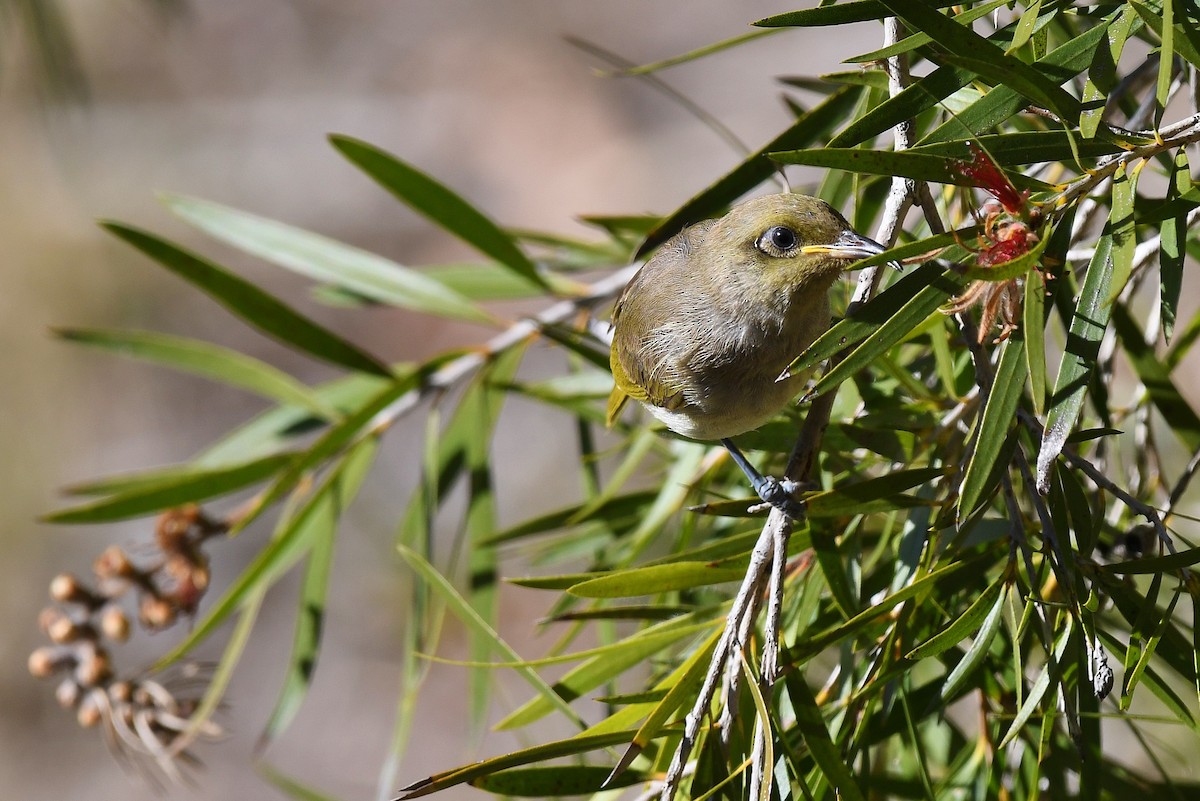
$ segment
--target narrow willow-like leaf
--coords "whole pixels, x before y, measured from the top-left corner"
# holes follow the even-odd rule
[[[791,649],[791,656],[798,661],[804,661],[818,653],[829,644],[858,633],[868,624],[881,617],[897,605],[915,597],[923,597],[939,583],[952,577],[966,568],[975,566],[980,561],[977,557],[952,563],[936,569],[872,605],[851,619],[815,634],[801,638]]]
[[[215,203],[185,196],[167,195],[162,198],[172,212],[213,237],[243,251],[320,282],[337,286],[374,301],[436,315],[488,323],[494,319],[468,299],[437,280],[372,253],[302,229]]]
[[[1016,89],[1001,83],[950,119],[921,138],[917,145],[962,138],[966,134],[978,134],[992,129],[1028,107],[1028,100]],[[1097,48],[1106,40],[1107,26],[1117,14],[1113,14],[1102,22],[1084,33],[1065,42],[1031,65],[1037,70],[1058,81],[1068,81],[1089,65]],[[972,71],[962,70],[970,76]]]
[[[285,405],[299,406],[326,420],[339,418],[338,412],[322,400],[307,386],[281,370],[247,355],[203,341],[153,332],[66,328],[55,330],[56,335],[68,341],[163,365],[208,378],[261,395]]]
[[[1132,669],[1126,671],[1122,687],[1121,708],[1126,711],[1132,701],[1134,692],[1156,651],[1163,634],[1170,622],[1176,605],[1182,592],[1175,591],[1165,610],[1160,610],[1149,598],[1147,593],[1147,609],[1153,610],[1153,618],[1141,646],[1139,655]],[[1131,632],[1131,642],[1129,650],[1133,650],[1132,644],[1133,636]]]
[[[1098,47],[1088,73],[1088,79],[1082,96],[1081,107],[1080,131],[1085,138],[1093,138],[1100,128],[1109,94],[1117,86],[1117,66],[1127,40],[1142,25],[1133,6],[1126,6],[1109,28],[1107,46]]]
[[[280,772],[264,760],[260,759],[255,764],[258,775],[282,793],[296,801],[340,801],[334,796],[322,793],[310,786]]]
[[[93,523],[114,521],[147,515],[189,503],[195,503],[228,494],[263,481],[284,470],[296,458],[294,454],[276,454],[244,463],[208,470],[190,468],[141,476],[122,487],[122,491],[110,497],[58,511],[45,516],[44,521],[57,523]]]
[[[1063,616],[1064,623],[1058,635],[1054,648],[1054,662],[1046,664],[1030,688],[1029,691],[997,747],[1002,748],[1014,739],[1032,716],[1051,687],[1061,680],[1060,671],[1073,630],[1073,617]]]
[[[479,761],[433,775],[402,788],[400,801],[418,798],[464,783],[472,782],[505,769],[598,750],[628,742],[634,731],[614,731],[588,735],[581,735],[511,752],[494,758]]]
[[[1044,413],[1046,397],[1045,314],[1046,282],[1044,273],[1039,270],[1032,270],[1026,276],[1023,289],[1022,330],[1028,371],[1029,387],[1034,413],[1039,416]]]
[[[546,289],[547,284],[531,260],[515,243],[513,238],[456,193],[393,155],[368,143],[344,135],[330,135],[330,141],[342,154],[400,200],[459,238],[517,273],[534,285]]]
[[[288,660],[286,674],[274,708],[256,746],[259,753],[279,737],[290,724],[302,705],[315,674],[322,639],[327,593],[338,523],[343,510],[340,502],[325,505],[313,518],[312,544],[302,579],[291,653]],[[342,479],[353,484],[361,481],[362,475],[372,461],[378,444],[377,440],[367,440],[355,456],[361,467],[350,466]]]
[[[655,491],[640,491],[616,497],[591,510],[587,521],[580,519],[579,512],[586,504],[575,505],[537,517],[508,529],[498,532],[484,540],[483,545],[493,545],[598,521],[612,525],[640,518],[658,495]]]
[[[742,578],[744,571],[734,568],[718,568],[702,562],[677,562],[669,564],[613,571],[571,586],[568,591],[573,595],[589,598],[615,598],[648,595],[734,581]]]
[[[1112,323],[1124,349],[1151,401],[1161,414],[1167,424],[1189,451],[1200,451],[1200,417],[1177,388],[1168,370],[1154,352],[1154,347],[1146,343],[1144,335],[1124,304],[1118,303],[1114,305]]]
[[[847,316],[821,335],[790,363],[781,376],[785,377],[807,372],[845,348],[856,344],[878,329],[922,292],[937,282],[946,280],[944,267],[932,261],[921,265]],[[961,285],[956,283],[949,293],[940,293],[932,308],[936,309],[947,297],[960,289]]]
[[[495,626],[499,617],[499,574],[497,549],[481,545],[496,529],[496,500],[490,448],[499,416],[508,393],[502,388],[513,381],[524,356],[525,347],[513,347],[494,357],[476,379],[482,386],[480,391],[463,397],[451,423],[454,436],[462,438],[461,450],[465,454],[467,493],[467,507],[464,533],[468,543],[469,602],[486,621]],[[471,717],[473,724],[481,728],[487,716],[491,677],[484,671],[472,671],[470,679]],[[490,649],[489,639],[472,630],[470,646],[472,658],[484,658]],[[452,433],[447,430],[442,439],[448,439]]]
[[[1119,575],[1142,574],[1153,574],[1173,571],[1193,566],[1200,563],[1200,547],[1198,547],[1158,556],[1140,558],[1101,566],[1101,570]]]
[[[933,37],[924,32],[918,32],[905,37],[891,45],[862,54],[843,59],[847,63],[872,63],[879,62],[897,55],[910,52],[934,41]],[[977,7],[968,9],[954,16],[954,20],[960,24],[967,24],[987,16],[1006,4],[1006,0],[991,0]]]
[[[714,650],[723,632],[717,630],[679,666],[676,672],[678,676],[669,686],[665,696],[653,706],[618,762],[613,768],[605,785],[609,785],[611,781],[622,774],[627,767],[650,742],[657,737],[669,719],[687,698],[694,696],[702,684]]]
[[[251,524],[268,508],[292,491],[307,473],[335,456],[353,442],[374,434],[367,428],[378,421],[378,416],[404,395],[418,385],[421,380],[440,363],[440,359],[429,363],[387,385],[378,393],[370,396],[351,414],[338,424],[331,427],[306,450],[299,453],[286,470],[280,474],[263,495],[256,498],[256,504],[237,520],[231,530],[231,534],[236,534]]]
[[[878,0],[854,0],[805,10],[783,13],[759,20],[751,24],[757,27],[812,27],[838,25],[884,18],[891,15],[889,8]],[[954,4],[946,0],[933,0],[932,6],[948,6]]]
[[[810,526],[812,548],[830,591],[833,601],[845,619],[853,617],[860,608],[859,600],[848,575],[843,555],[839,550],[836,533],[823,526]]]
[[[785,672],[785,685],[796,720],[796,724],[813,759],[831,786],[836,788],[839,796],[849,800],[857,799],[861,801],[864,797],[854,775],[847,764],[846,758],[834,742],[823,718],[821,708],[806,681],[803,671],[794,670]]]
[[[1060,86],[1037,69],[1015,57],[1006,54],[1001,48],[959,23],[922,3],[903,2],[899,0],[880,0],[892,11],[915,29],[930,34],[939,47],[970,61],[969,66],[995,85],[1008,85],[1018,89],[1043,106],[1054,111],[1062,118],[1073,121],[1079,115],[1079,102]]]
[[[648,781],[647,777],[635,771],[627,772],[607,783],[605,779],[609,772],[608,768],[601,766],[569,765],[556,765],[543,767],[519,768],[502,771],[478,778],[469,782],[475,788],[501,796],[541,798],[586,795],[598,792],[602,784],[608,789],[617,789]]]
[[[734,36],[687,52],[680,55],[667,58],[651,63],[623,69],[614,70],[605,74],[620,76],[630,76],[649,75],[664,69],[704,58],[742,45],[778,32],[778,30],[760,30]]]
[[[251,325],[286,344],[321,360],[358,371],[386,376],[390,375],[389,368],[373,356],[301,315],[268,293],[217,265],[152,234],[115,222],[103,222],[103,227],[172,272],[188,281]]]
[[[633,667],[642,664],[681,638],[713,626],[709,623],[681,626],[678,621],[666,621],[601,649],[583,662],[570,670],[554,683],[553,687],[560,697],[571,701],[614,679]],[[554,711],[555,707],[542,696],[536,696],[506,716],[494,726],[498,730],[510,730],[528,725]],[[539,660],[517,664],[536,665]]]
[[[1200,733],[1200,723],[1184,701],[1175,691],[1169,682],[1159,675],[1152,666],[1147,666],[1142,676],[1142,682],[1180,722],[1196,733]],[[1123,662],[1126,652],[1126,644],[1102,628],[1098,628],[1097,633],[1107,650]]]
[[[1158,118],[1163,113],[1170,98],[1170,91],[1175,69],[1174,18],[1175,5],[1174,0],[1162,0],[1161,7],[1161,19],[1159,57],[1159,66],[1156,84],[1156,99],[1159,109]]]
[[[1049,488],[1049,472],[1062,449],[1081,412],[1089,381],[1112,310],[1109,300],[1116,266],[1114,262],[1114,217],[1117,212],[1114,205],[1113,213],[1096,245],[1071,323],[1067,343],[1049,405],[1045,430],[1037,460],[1036,482],[1039,492],[1046,493]],[[1123,167],[1118,169],[1117,180],[1125,180]]]
[[[878,500],[894,499],[899,492],[924,485],[944,476],[946,472],[940,468],[916,468],[890,472],[883,475],[861,481],[840,484],[831,490],[807,495],[805,501],[810,515],[824,517],[854,514],[856,509]]]
[[[995,581],[973,601],[963,614],[954,620],[942,630],[906,654],[908,659],[917,660],[938,655],[961,642],[981,627],[986,619],[996,607],[1002,591],[1007,588],[1007,576],[1003,576]]]
[[[1004,591],[994,599],[973,640],[963,657],[948,674],[940,690],[941,699],[946,700],[956,697],[968,677],[985,659],[999,626],[1008,593]]]
[[[1113,134],[1082,142],[1072,142],[1072,138],[1066,131],[1021,131],[936,142],[918,146],[904,152],[941,156],[970,162],[975,156],[970,144],[980,147],[1000,166],[1026,165],[1044,161],[1071,161],[1078,157],[1092,158],[1124,152],[1130,147],[1149,143],[1148,139],[1138,136]]]
[[[862,87],[849,86],[835,92],[821,103],[796,120],[790,127],[747,158],[738,166],[689,200],[652,230],[637,248],[634,259],[639,259],[689,225],[718,214],[727,206],[768,178],[777,168],[767,155],[776,151],[804,147],[827,139],[829,133],[855,106],[861,96]]]
[[[519,662],[520,658],[514,649],[481,617],[440,572],[421,555],[401,544],[398,549],[403,558],[447,605],[452,612],[467,626],[475,630],[490,642],[494,650],[502,654],[510,661]],[[539,695],[547,700],[569,720],[578,723],[580,719],[563,698],[531,667],[514,669]]]
[[[1013,39],[1007,53],[1011,53],[1027,44],[1032,36],[1041,11],[1042,0],[1033,0],[1022,13],[1013,34]]]
[[[292,515],[282,520],[275,536],[254,558],[219,599],[194,626],[186,638],[156,662],[154,670],[160,670],[179,660],[210,635],[253,596],[271,585],[311,549],[313,539],[320,531],[332,509],[339,515],[357,494],[372,462],[378,444],[371,440],[365,440],[345,455],[322,482]]]
[[[1186,214],[1178,214],[1162,221],[1160,231],[1159,271],[1160,281],[1160,306],[1164,340],[1170,343],[1174,330],[1182,285],[1187,235]],[[1180,148],[1176,155],[1172,176],[1166,199],[1170,202],[1189,192],[1192,188],[1189,162],[1184,148]]]
[[[894,346],[920,325],[950,298],[959,293],[968,282],[961,272],[954,268],[947,270],[930,285],[919,291],[894,314],[868,336],[844,359],[820,378],[807,394],[806,399],[816,397],[832,389]]]
[[[1147,162],[1142,162],[1127,173],[1121,168],[1113,178],[1109,224],[1105,229],[1111,231],[1112,243],[1111,258],[1113,262],[1113,273],[1106,305],[1111,306],[1122,293],[1132,274],[1136,247],[1135,211],[1136,189],[1141,169]]]
[[[1025,380],[1028,370],[1024,339],[1021,331],[1016,331],[1003,343],[998,365],[976,434],[972,453],[961,485],[956,515],[961,526],[994,489],[1000,477],[995,468],[997,460],[1004,450],[1004,443],[1016,419],[1016,412],[1025,387]]]
[[[250,457],[255,458],[276,453],[295,444],[297,440],[326,427],[326,422],[297,407],[273,407],[234,429],[207,447],[193,459],[192,464],[207,469],[224,466]],[[313,387],[313,392],[324,402],[342,414],[351,413],[392,382],[374,374],[353,373]],[[407,375],[414,370],[410,365],[398,365],[394,368],[397,376]]]

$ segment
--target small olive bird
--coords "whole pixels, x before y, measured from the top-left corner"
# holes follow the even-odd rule
[[[777,381],[789,363],[830,326],[828,292],[840,273],[853,261],[883,252],[883,246],[853,231],[847,221],[825,201],[789,192],[755,198],[738,205],[721,218],[697,223],[668,240],[631,280],[616,303],[612,318],[614,329],[610,360],[615,386],[608,400],[607,415],[610,426],[629,398],[639,401],[671,430],[689,438],[720,441],[748,477],[755,491],[764,502],[799,520],[804,507],[792,497],[796,483],[764,476],[755,469],[729,438],[762,426],[794,397],[805,377],[801,374]]]

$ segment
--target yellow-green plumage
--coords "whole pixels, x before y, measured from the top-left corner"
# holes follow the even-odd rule
[[[615,385],[607,406],[610,425],[629,398],[641,402],[673,431],[695,439],[720,440],[758,427],[782,408],[799,390],[800,375],[781,382],[776,380],[792,359],[829,326],[828,290],[848,263],[881,250],[879,245],[853,232],[844,218],[822,200],[796,194],[779,194],[747,200],[720,218],[695,224],[665,243],[628,284],[613,312],[614,335],[610,359]],[[780,248],[792,237],[795,247]]]

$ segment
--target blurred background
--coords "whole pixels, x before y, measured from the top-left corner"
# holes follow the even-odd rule
[[[467,249],[399,204],[336,153],[324,139],[331,131],[353,135],[391,151],[451,186],[504,225],[582,234],[575,215],[669,211],[737,163],[740,157],[701,124],[640,82],[595,76],[600,63],[563,40],[578,35],[638,62],[654,61],[748,31],[749,21],[792,8],[789,3],[676,0],[549,4],[532,0],[443,0],[433,3],[339,0],[54,1],[86,82],[87,101],[65,98],[46,82],[20,1],[8,0],[0,34],[0,240],[3,250],[0,324],[4,450],[0,471],[5,546],[0,565],[0,784],[8,798],[140,799],[162,797],[112,759],[98,731],[84,731],[54,701],[52,684],[28,676],[26,655],[45,640],[35,624],[51,578],[63,570],[88,575],[93,558],[111,542],[135,549],[150,537],[152,521],[75,528],[39,524],[36,517],[62,504],[61,486],[102,475],[183,461],[265,405],[239,391],[54,341],[52,326],[107,326],[164,331],[236,347],[315,383],[335,374],[253,332],[205,297],[100,231],[94,221],[108,217],[153,230],[212,256],[388,360],[415,359],[486,337],[484,330],[445,325],[393,310],[345,311],[314,303],[304,281],[206,240],[169,216],[155,199],[160,190],[199,196],[324,233],[412,265],[469,257]],[[338,798],[373,798],[394,722],[405,573],[392,549],[395,523],[414,484],[422,423],[419,414],[390,434],[386,453],[340,534],[317,682],[294,725],[264,756],[276,768]],[[879,40],[876,25],[864,24],[858,41],[811,32],[786,32],[662,75],[757,148],[788,123],[775,75],[822,73]],[[280,798],[255,772],[251,749],[274,703],[292,636],[295,579],[273,592],[219,717],[231,737],[198,751],[207,764],[192,789],[170,788],[170,798]],[[571,426],[518,403],[507,408],[496,446],[503,525],[579,491],[556,463],[568,454]],[[413,742],[396,774],[401,783],[518,745],[508,736],[470,737],[466,718],[464,669],[436,669],[420,700]],[[524,654],[541,654],[532,625],[548,601],[536,592],[504,589],[504,633]],[[219,593],[269,533],[263,526],[212,548],[214,593]],[[174,630],[135,642],[115,655],[122,673],[136,672],[179,639]],[[496,718],[528,697],[527,688],[504,681]],[[462,657],[452,626],[442,652]],[[222,631],[203,653],[215,659],[228,632]],[[480,796],[462,787],[444,797]]]

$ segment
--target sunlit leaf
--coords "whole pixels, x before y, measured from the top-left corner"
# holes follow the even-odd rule
[[[232,274],[221,267],[152,234],[116,222],[105,222],[103,227],[163,266],[203,291],[251,325],[289,345],[321,360],[362,372],[390,376],[390,369],[377,359],[333,333],[302,316],[275,298],[249,282]]]
[[[479,322],[491,322],[492,318],[464,297],[437,280],[369,252],[308,231],[211,202],[178,195],[165,195],[164,202],[178,216],[214,237],[237,248],[317,281],[338,286],[371,300],[427,313]]]
[[[365,142],[344,135],[331,135],[330,142],[346,157],[398,198],[448,231],[515,272],[535,286],[547,288],[545,281],[527,255],[517,247],[512,238],[493,222],[451,190],[393,155]]]
[[[56,335],[68,341],[159,364],[199,375],[270,398],[282,404],[300,406],[322,418],[333,420],[339,417],[338,412],[320,398],[307,386],[280,370],[255,358],[207,342],[153,332],[63,328],[55,331]]]

